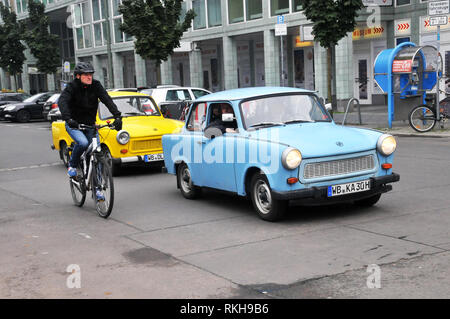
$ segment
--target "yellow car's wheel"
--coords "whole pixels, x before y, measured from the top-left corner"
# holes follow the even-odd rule
[[[113,158],[107,146],[105,145],[102,146],[105,156],[106,160],[107,160],[111,170],[113,176],[117,176],[119,174],[120,168],[120,164],[117,164],[113,163]]]

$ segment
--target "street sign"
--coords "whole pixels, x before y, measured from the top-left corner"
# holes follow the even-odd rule
[[[69,73],[70,73],[70,62],[66,61],[64,63],[64,72]]]
[[[277,24],[283,24],[284,22],[284,17],[283,15],[279,15],[278,17],[277,15]]]
[[[442,1],[432,1],[428,3],[428,15],[432,16],[435,15],[445,15],[450,13],[450,11],[449,0],[446,0]]]
[[[392,6],[392,0],[362,0],[363,5],[367,7],[368,6]]]
[[[313,27],[314,26],[300,26],[300,31],[301,41],[314,41],[314,36],[312,35]]]
[[[430,25],[431,26],[446,25],[448,22],[448,17],[446,16],[432,16],[429,21]]]
[[[284,22],[283,24],[276,24],[275,27],[275,36],[283,36],[287,35],[287,26]]]

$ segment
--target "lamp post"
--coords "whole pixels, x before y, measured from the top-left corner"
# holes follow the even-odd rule
[[[101,0],[106,2],[105,9],[106,28],[107,51],[108,61],[107,67],[108,73],[108,83],[111,87],[109,88],[114,88],[114,84],[113,63],[112,59],[111,42],[110,22],[110,18],[109,7],[110,1],[108,0]]]

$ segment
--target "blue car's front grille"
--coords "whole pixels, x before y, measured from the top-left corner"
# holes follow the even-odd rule
[[[352,158],[328,161],[314,163],[310,163],[305,165],[304,174],[303,173],[304,179],[309,179],[348,174],[353,173],[366,171],[374,169],[375,164],[374,155],[366,155],[364,156],[356,157]]]

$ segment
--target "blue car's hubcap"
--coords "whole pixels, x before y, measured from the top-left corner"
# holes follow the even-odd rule
[[[271,209],[272,203],[271,195],[269,186],[263,181],[258,181],[255,186],[255,201],[260,211],[264,214],[265,214],[269,213]]]
[[[191,190],[191,180],[190,173],[188,168],[185,168],[182,173],[181,184],[182,187],[185,192],[190,192]]]

